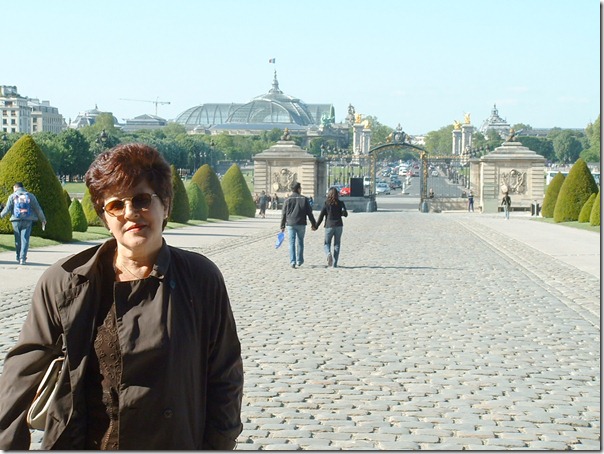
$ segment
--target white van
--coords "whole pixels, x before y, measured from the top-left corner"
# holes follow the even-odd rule
[[[400,176],[407,176],[408,170],[408,166],[404,165],[402,165],[399,167],[398,174]]]

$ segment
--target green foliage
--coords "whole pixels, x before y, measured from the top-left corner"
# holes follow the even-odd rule
[[[598,191],[597,195],[594,201],[591,214],[590,215],[590,225],[595,226],[600,226],[601,224],[601,220],[600,214],[601,210],[600,203],[600,191]]]
[[[453,125],[449,125],[441,128],[437,131],[427,132],[425,140],[425,148],[430,154],[437,155],[448,155],[452,153],[452,137]]]
[[[32,235],[59,241],[70,241],[72,237],[71,222],[62,187],[51,166],[49,161],[30,135],[24,135],[10,148],[2,160],[0,167],[0,195],[5,200],[12,191],[13,186],[15,182],[23,182],[25,189],[35,195],[47,219],[46,231],[42,231],[40,221],[33,224]],[[8,216],[0,221],[0,233],[12,233],[13,229]]]
[[[597,195],[596,193],[593,193],[588,199],[583,206],[581,210],[578,218],[578,222],[583,223],[589,222],[594,201]]]
[[[554,211],[554,222],[560,222],[577,221],[582,207],[585,203],[592,193],[597,193],[598,189],[597,185],[585,161],[579,158],[571,168],[568,175],[561,186]]]
[[[86,218],[89,226],[103,226],[104,224],[97,214],[94,208],[88,188],[86,188],[81,204]]]
[[[208,206],[208,217],[214,219],[229,220],[229,210],[218,178],[210,166],[205,163],[193,176],[191,182],[197,184],[201,190],[204,196]]]
[[[560,189],[565,179],[565,177],[562,173],[558,172],[551,181],[547,187],[543,202],[541,213],[544,218],[553,218],[554,214],[554,210]]]
[[[197,220],[202,220],[204,221],[208,219],[208,206],[202,191],[196,183],[190,182],[187,188],[187,194],[189,202],[190,214],[190,219]]]
[[[601,149],[600,145],[601,141],[600,120],[600,115],[599,115],[594,123],[590,123],[586,128],[586,135],[588,139],[589,147],[581,152],[580,156],[587,162],[590,163],[601,162]]]
[[[83,209],[81,204],[77,198],[74,198],[69,207],[69,214],[71,219],[71,223],[73,231],[80,232],[86,232],[88,228],[88,223]]]
[[[63,189],[63,194],[65,198],[66,204],[69,208],[70,206],[72,201],[68,191],[65,189]]]
[[[169,221],[183,223],[187,223],[190,218],[190,214],[189,201],[185,187],[174,165],[171,165],[172,177],[173,198],[172,205],[172,210]]]
[[[240,169],[235,163],[227,171],[223,177],[221,184],[230,215],[239,215],[249,217],[255,217],[256,207],[251,193]]]
[[[568,130],[563,130],[554,137],[553,144],[555,154],[559,161],[565,163],[575,162],[578,159],[583,148],[581,142],[574,131]]]
[[[549,161],[555,161],[555,156],[553,142],[549,139],[540,137],[524,136],[520,136],[517,140],[524,146],[535,152],[540,155],[545,157]]]

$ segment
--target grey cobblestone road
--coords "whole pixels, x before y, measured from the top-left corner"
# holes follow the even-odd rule
[[[244,430],[238,441],[237,450],[301,450],[382,449],[480,450],[511,449],[555,450],[570,449],[600,450],[600,279],[513,240],[461,214],[429,215],[413,212],[353,213],[345,223],[340,269],[327,269],[322,251],[323,230],[306,233],[305,265],[298,269],[288,268],[287,243],[277,250],[273,248],[279,221],[266,219],[268,229],[247,237],[224,240],[199,250],[216,262],[225,275],[242,344],[246,379],[243,412]],[[32,287],[2,295],[0,350],[5,352],[18,335]],[[33,447],[40,441],[37,433]]]

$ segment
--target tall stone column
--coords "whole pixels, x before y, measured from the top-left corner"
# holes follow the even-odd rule
[[[467,124],[463,124],[461,127],[461,153],[464,153],[472,147],[472,136],[474,129],[473,125]]]
[[[452,132],[453,139],[452,144],[452,155],[460,155],[462,150],[461,145],[461,138],[462,134],[461,130],[455,128]]]
[[[371,148],[371,139],[372,133],[371,129],[365,127],[362,131],[362,137],[361,154],[366,155],[368,154],[368,152]]]
[[[362,135],[364,127],[362,123],[355,123],[353,126],[353,154],[358,155],[362,154]]]

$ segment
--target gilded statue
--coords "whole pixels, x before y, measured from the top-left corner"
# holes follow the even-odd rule
[[[470,115],[470,113],[466,113],[465,115],[464,113],[464,123],[467,124],[471,124]]]
[[[284,132],[281,138],[282,141],[290,141],[291,139],[290,132],[289,134],[289,129],[286,127],[284,130]]]
[[[456,120],[453,121],[454,130],[460,130],[461,128],[461,123]]]
[[[362,115],[357,113],[356,115],[355,113],[355,123],[359,124],[360,122],[361,124],[362,119]]]

